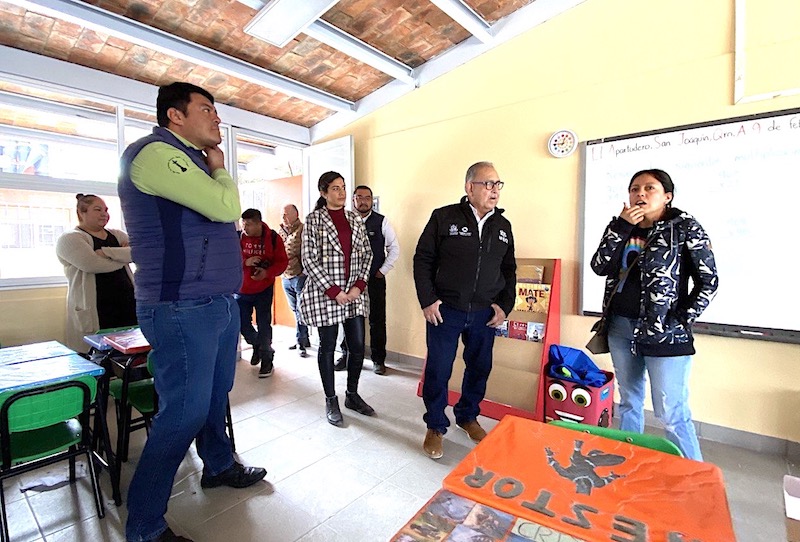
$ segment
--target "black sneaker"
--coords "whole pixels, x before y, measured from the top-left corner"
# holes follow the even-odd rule
[[[294,350],[298,348],[298,344],[295,344],[291,346],[290,345],[289,350]]]
[[[204,473],[201,478],[201,488],[208,488],[218,487],[223,485],[235,488],[244,488],[250,486],[263,479],[267,473],[266,469],[257,467],[246,467],[235,461],[232,466],[225,471],[215,476],[209,476]]]
[[[153,542],[192,542],[192,540],[182,536],[176,535],[168,526],[167,530],[160,534]]]
[[[301,345],[299,347],[300,351],[299,356],[305,358],[309,357],[309,354],[308,354],[305,346]]]
[[[345,407],[366,416],[371,416],[375,413],[374,409],[370,406],[356,393],[346,392]]]
[[[250,363],[253,366],[258,365],[261,360],[260,357],[260,346],[258,345],[253,345],[253,351]]]
[[[347,366],[346,365],[346,356],[343,355],[338,359],[334,365],[334,370],[337,371],[342,371],[346,370]]]
[[[266,378],[271,376],[274,371],[274,367],[272,359],[266,359],[261,362],[261,366],[258,375],[259,378]]]
[[[386,367],[384,363],[374,362],[373,363],[373,372],[376,374],[380,375],[384,375],[386,372]]]

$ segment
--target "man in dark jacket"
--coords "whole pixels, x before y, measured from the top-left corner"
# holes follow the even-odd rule
[[[448,386],[459,338],[463,338],[465,367],[461,397],[454,407],[455,423],[477,443],[487,435],[477,421],[491,368],[495,328],[501,325],[513,307],[516,272],[513,237],[510,222],[502,216],[503,210],[496,208],[503,184],[491,162],[477,162],[466,171],[465,194],[460,203],[436,209],[420,237],[414,258],[414,277],[418,298],[427,322],[426,334],[428,351],[422,395],[426,408],[424,419],[428,428],[423,446],[425,453],[434,460],[443,456],[443,436],[450,422],[445,413],[448,396]]]

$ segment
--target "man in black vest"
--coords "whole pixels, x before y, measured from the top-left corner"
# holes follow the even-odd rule
[[[386,275],[393,267],[400,253],[400,249],[395,232],[384,215],[373,211],[373,195],[369,186],[361,185],[354,190],[353,204],[365,225],[369,238],[373,254],[373,261],[367,286],[370,300],[370,311],[369,315],[371,358],[373,362],[373,371],[381,376],[386,373],[385,361],[386,357]],[[347,355],[346,343],[342,341],[343,356],[336,361],[335,370],[342,370],[346,367]]]

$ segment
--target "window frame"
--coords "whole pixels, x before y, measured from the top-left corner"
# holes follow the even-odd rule
[[[51,131],[0,124],[0,133],[14,137],[33,137],[57,143],[80,144],[107,149],[111,146],[120,157],[125,147],[124,135],[126,125],[155,126],[139,119],[124,116],[126,111],[139,111],[155,116],[155,108],[144,107],[139,104],[105,100],[92,96],[93,100],[114,107],[114,114],[40,98],[0,92],[0,106],[6,105],[16,107],[21,105],[43,111],[74,116],[85,109],[88,118],[95,119],[113,120],[116,126],[116,140],[108,143],[78,135],[60,134]],[[70,194],[91,193],[103,197],[117,197],[117,182],[106,182],[83,179],[69,179],[61,177],[0,172],[0,189],[10,189]],[[59,276],[0,278],[0,291],[5,290],[63,286],[67,284],[66,276]],[[221,122],[220,127],[224,144],[225,167],[238,185],[237,169],[230,166],[236,163],[235,127]],[[63,95],[81,97],[82,93],[74,90],[59,88],[58,92]],[[30,88],[54,90],[29,81],[16,81]],[[246,130],[267,140],[274,139],[265,134]]]

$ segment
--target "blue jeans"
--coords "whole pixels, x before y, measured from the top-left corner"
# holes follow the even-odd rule
[[[621,398],[619,412],[622,430],[643,433],[644,425],[645,371],[649,374],[654,412],[656,417],[664,426],[667,438],[678,446],[686,458],[702,461],[702,456],[688,404],[688,381],[691,364],[691,356],[655,357],[632,353],[633,330],[636,324],[635,319],[611,315],[610,320],[608,340]]]
[[[296,328],[296,335],[297,341],[301,344],[308,341],[308,326],[299,323],[299,316],[297,312],[297,301],[305,283],[306,279],[306,274],[291,278],[282,278],[283,287],[286,294],[289,305],[295,315],[297,323]]]
[[[448,402],[448,383],[451,376],[459,339],[462,338],[465,346],[464,352],[465,370],[462,383],[461,397],[453,409],[457,424],[462,424],[476,419],[480,412],[479,404],[484,398],[487,382],[492,366],[492,351],[495,335],[495,329],[486,325],[495,313],[491,307],[479,311],[465,312],[443,304],[438,307],[444,321],[437,326],[426,323],[427,359],[425,365],[422,395],[426,410],[423,419],[429,428],[444,434],[451,423],[445,413]]]
[[[197,438],[197,450],[204,463],[204,473],[215,476],[232,466],[234,461],[230,441],[225,431],[225,420],[228,395],[233,386],[239,330],[239,310],[232,295],[217,295],[212,297],[174,302],[138,302],[137,315],[142,332],[152,347],[151,352],[155,386],[159,400],[159,408],[129,488],[126,533],[127,540],[136,542],[152,540],[166,530],[167,524],[164,518],[176,472],[193,439]]]
[[[272,340],[272,308],[274,289],[274,285],[261,292],[254,294],[238,294],[234,296],[239,306],[241,333],[248,344],[259,346],[263,356],[267,356]],[[257,331],[253,326],[252,320],[253,309],[256,314]]]

